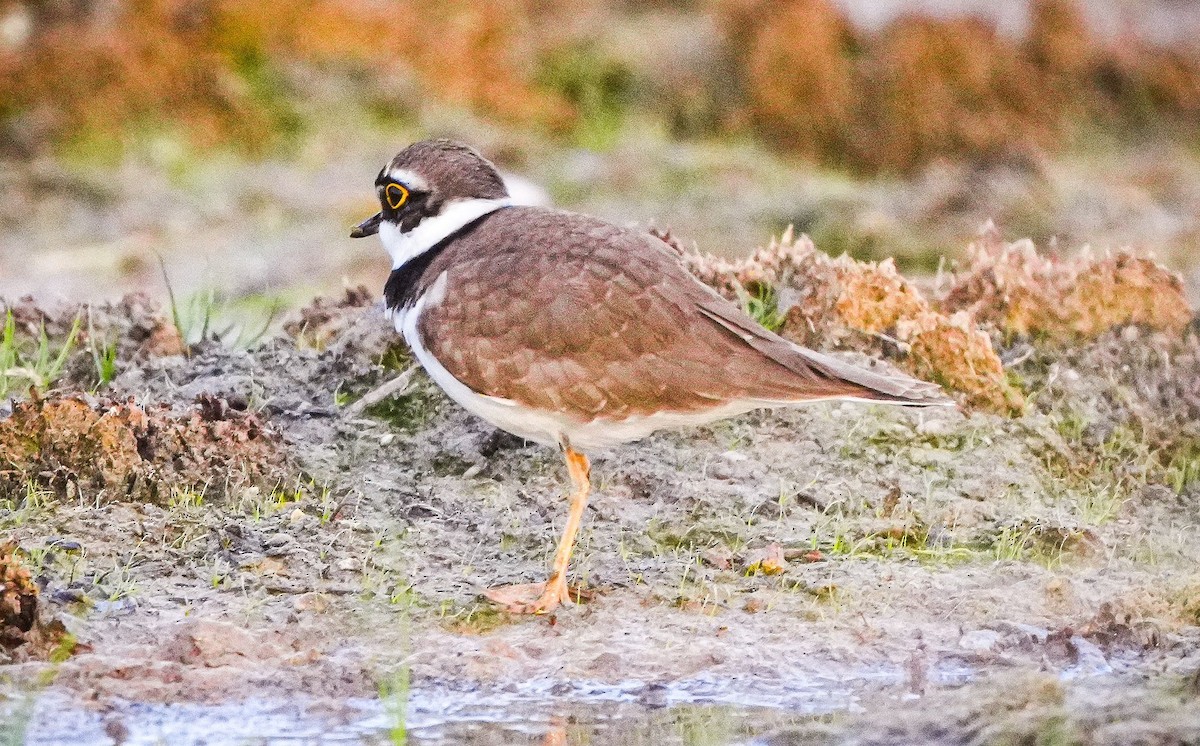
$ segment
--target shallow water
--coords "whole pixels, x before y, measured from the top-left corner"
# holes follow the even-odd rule
[[[698,678],[664,684],[630,681],[617,683],[534,681],[489,689],[433,682],[412,687],[405,695],[334,702],[299,697],[289,701],[250,700],[212,705],[123,702],[98,710],[61,689],[50,689],[25,703],[25,713],[12,710],[4,721],[24,724],[24,743],[28,746],[112,744],[118,735],[124,744],[298,744],[306,743],[421,744],[644,744],[721,746],[754,742],[755,737],[779,727],[809,722],[839,712],[855,712],[862,691],[894,690],[903,697],[904,675],[899,669],[888,667],[843,679],[815,677],[809,680],[768,683],[748,678],[742,681]],[[971,673],[964,669],[934,671],[930,682],[945,685],[968,681]]]

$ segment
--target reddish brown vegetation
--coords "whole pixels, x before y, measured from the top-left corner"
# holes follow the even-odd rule
[[[849,61],[855,38],[847,20],[825,0],[741,0],[724,4],[723,24],[732,53],[740,60],[743,83],[750,101],[747,114],[752,125],[793,152],[816,159],[830,152],[848,152],[854,144],[846,139],[852,135],[862,96]]]
[[[554,125],[573,113],[564,101],[531,85],[529,15],[522,3],[462,1],[423,6],[410,3],[354,3],[337,0],[302,0],[290,3],[247,3],[222,0],[133,0],[124,3],[71,5],[60,16],[49,10],[31,11],[34,34],[21,45],[0,50],[0,117],[20,116],[20,126],[33,141],[69,137],[80,132],[113,133],[133,121],[181,126],[203,142],[232,139],[250,147],[261,145],[296,123],[284,74],[292,66],[314,65],[345,70],[366,81],[364,91],[391,91],[416,86],[412,93],[474,108],[520,124]]]
[[[593,3],[460,0],[435,4],[301,0],[291,3],[248,3],[229,0],[124,0],[114,3],[22,4],[33,22],[30,38],[0,49],[0,120],[7,120],[9,144],[30,148],[88,133],[115,134],[132,123],[147,122],[183,128],[202,142],[233,141],[255,149],[302,125],[301,108],[314,71],[340,76],[369,105],[404,113],[438,100],[521,126],[566,133],[589,117],[613,114],[584,105],[597,89],[573,95],[545,79],[546,66],[562,51],[596,42],[586,28],[640,10]],[[1194,50],[1162,48],[1128,35],[1105,40],[1090,31],[1074,0],[1033,0],[1030,30],[1024,39],[1007,38],[980,19],[907,16],[874,34],[855,29],[831,0],[713,0],[723,53],[689,63],[684,82],[663,92],[664,69],[627,70],[649,94],[634,104],[652,116],[688,120],[688,128],[752,129],[784,149],[813,160],[870,171],[911,169],[940,156],[989,161],[1061,146],[1079,121],[1194,131],[1200,115],[1200,57]],[[609,53],[601,49],[581,63],[579,85],[597,85]]]
[[[0,662],[9,662],[46,659],[57,661],[76,652],[79,647],[76,641],[67,631],[62,621],[41,604],[39,588],[25,562],[25,557],[15,541],[0,542]]]
[[[1051,101],[1047,100],[1030,64],[990,26],[977,19],[939,21],[917,17],[902,19],[884,32],[863,68],[866,109],[860,126],[868,143],[856,154],[858,162],[867,167],[901,171],[940,156],[973,158],[984,162],[1021,154],[1026,148],[1051,146],[1058,134],[1058,120]]]
[[[18,339],[36,340],[43,330],[50,339],[65,339],[73,327],[78,325],[77,346],[84,349],[92,345],[101,347],[110,342],[115,345],[117,360],[143,359],[185,354],[185,347],[178,331],[158,303],[142,293],[131,293],[114,302],[94,305],[68,305],[51,308],[37,304],[31,297],[25,297],[11,304],[0,298],[0,317],[12,313]]]
[[[13,647],[26,642],[26,634],[33,628],[36,617],[38,590],[32,579],[29,571],[16,554],[16,544],[12,542],[0,543],[0,648]]]
[[[209,397],[199,398],[195,406],[183,414],[173,414],[167,406],[139,407],[133,403],[91,402],[80,395],[16,403],[12,416],[0,422],[0,494],[20,499],[31,484],[67,495],[166,503],[174,489],[195,491],[216,497],[256,483],[272,488],[286,475],[286,459],[278,436],[242,403]]]
[[[904,17],[876,34],[854,31],[831,0],[728,0],[718,5],[730,58],[737,62],[745,103],[744,116],[784,149],[818,160],[870,170],[906,171],[938,157],[962,157],[982,161],[1027,156],[1029,149],[1059,147],[1080,119],[1120,125],[1183,127],[1194,132],[1200,105],[1200,56],[1192,50],[1164,49],[1127,35],[1107,41],[1091,32],[1074,0],[1034,0],[1026,39],[1007,39],[982,20]]]

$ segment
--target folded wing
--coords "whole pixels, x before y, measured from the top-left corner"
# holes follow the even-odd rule
[[[511,400],[581,420],[617,420],[660,412],[697,412],[738,402],[765,405],[834,398],[866,399],[914,405],[947,403],[937,386],[900,375],[887,375],[865,370],[797,346],[759,326],[735,306],[693,278],[659,240],[587,217],[535,208],[509,208],[486,219],[429,267],[430,274],[446,273],[445,295],[421,314],[420,331],[426,347],[454,377],[478,393]],[[513,236],[535,236],[547,243],[532,250]],[[453,333],[427,334],[429,329],[453,329]]]

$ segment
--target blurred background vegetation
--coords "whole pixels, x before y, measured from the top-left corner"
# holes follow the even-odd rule
[[[1190,273],[1200,242],[1200,9],[1171,0],[1032,0],[1000,4],[957,0],[580,0],[454,0],[434,4],[369,0],[296,0],[287,3],[220,0],[0,0],[0,190],[0,294],[102,295],[161,286],[156,253],[185,290],[214,284],[234,296],[312,292],[362,280],[378,287],[387,269],[381,251],[344,239],[345,227],[372,209],[371,181],[381,162],[412,139],[432,135],[458,136],[477,145],[506,169],[534,181],[557,204],[619,220],[670,228],[710,252],[742,255],[790,224],[812,235],[821,250],[866,258],[896,255],[905,269],[933,270],[943,256],[955,257],[983,221],[995,218],[1004,234],[1072,248],[1084,243],[1148,248]]]

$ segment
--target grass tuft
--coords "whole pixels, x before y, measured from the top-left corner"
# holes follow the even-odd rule
[[[215,341],[226,347],[245,350],[255,347],[268,336],[286,305],[281,298],[270,296],[253,296],[236,299],[226,298],[213,288],[197,291],[178,306],[172,305],[172,314],[183,343],[189,348],[202,342]]]
[[[771,285],[758,285],[753,294],[746,293],[743,299],[743,308],[755,321],[765,328],[771,331],[778,331],[783,325],[786,318],[779,312],[777,290]]]
[[[18,386],[31,386],[41,391],[50,387],[60,376],[74,348],[81,326],[81,319],[77,316],[65,340],[58,345],[48,337],[44,325],[40,328],[36,342],[31,345],[22,343],[18,336],[14,317],[10,309],[6,314],[3,332],[0,336],[0,399],[6,398]]]

